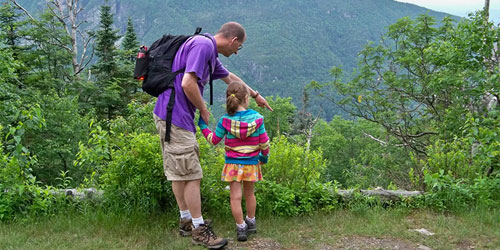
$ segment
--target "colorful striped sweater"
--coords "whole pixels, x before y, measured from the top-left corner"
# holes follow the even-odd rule
[[[200,117],[198,124],[202,133],[209,143],[213,145],[217,144],[225,137],[225,163],[251,165],[258,164],[258,162],[267,163],[269,152],[269,138],[265,129],[262,115],[252,109],[247,110],[237,112],[232,116],[226,114],[220,118],[216,128],[215,133],[210,130],[205,122]]]

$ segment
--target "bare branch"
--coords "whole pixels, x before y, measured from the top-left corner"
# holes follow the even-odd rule
[[[20,9],[32,20],[36,22],[38,21],[34,18],[33,17],[27,10],[18,3],[17,2],[16,0],[11,0],[13,4],[14,4]]]
[[[422,133],[411,135],[413,134],[410,134],[406,133],[406,136],[413,138],[417,138],[422,137],[428,135],[436,135],[439,133],[433,132],[420,132]]]
[[[364,135],[376,141],[381,145],[383,146],[387,146],[389,143],[380,139],[377,138],[369,134],[364,131],[362,131],[363,135]],[[395,144],[393,146],[401,147],[406,145],[404,144]]]

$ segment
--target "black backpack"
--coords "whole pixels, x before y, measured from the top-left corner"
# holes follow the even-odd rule
[[[142,87],[143,91],[153,96],[157,97],[167,89],[172,89],[169,101],[167,107],[166,126],[165,141],[169,143],[173,107],[175,102],[175,94],[174,81],[177,74],[182,73],[185,69],[181,69],[175,72],[172,72],[172,64],[175,56],[179,48],[186,40],[193,36],[185,35],[172,35],[168,34],[157,40],[151,45],[149,49],[145,46],[141,46],[138,53],[134,70],[134,78],[142,81]],[[210,106],[213,102],[212,69],[211,63],[209,60],[209,67],[210,79],[209,83],[210,87]],[[193,35],[199,35],[201,31],[201,27],[198,27]]]

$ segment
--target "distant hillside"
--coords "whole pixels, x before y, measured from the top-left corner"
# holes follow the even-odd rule
[[[420,14],[427,13],[441,20],[446,14],[431,11],[414,5],[387,0],[216,0],[212,1],[190,0],[175,1],[171,0],[110,0],[109,3],[114,11],[116,26],[123,34],[125,30],[127,17],[131,17],[142,43],[149,44],[164,33],[185,34],[192,33],[197,26],[201,26],[205,32],[215,33],[222,23],[229,21],[238,21],[247,29],[248,39],[240,53],[236,56],[221,59],[227,68],[237,74],[265,95],[293,96],[295,105],[299,104],[303,86],[312,80],[323,81],[329,80],[329,69],[334,66],[341,66],[349,72],[357,65],[357,54],[368,41],[378,41],[386,26],[405,16],[415,17]],[[101,0],[81,0],[81,5],[84,9],[84,14],[90,25],[90,30],[97,26],[99,15],[99,6],[105,2]],[[19,0],[31,10],[43,7],[42,1]],[[326,110],[325,118],[330,119],[334,110]],[[217,90],[219,102],[223,100],[222,92]]]

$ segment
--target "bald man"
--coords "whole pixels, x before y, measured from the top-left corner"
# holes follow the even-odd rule
[[[221,79],[227,84],[236,81],[245,83],[237,76],[226,69],[219,60],[218,53],[228,57],[242,49],[247,37],[245,30],[241,24],[234,22],[229,22],[222,25],[218,32],[213,36],[207,33],[191,37],[181,45],[175,56],[172,66],[173,73],[184,68],[184,72],[177,75],[174,82],[175,94],[169,142],[165,140],[167,106],[173,89],[168,89],[158,96],[154,112],[155,123],[161,139],[164,171],[167,178],[172,183],[172,187],[180,213],[179,233],[183,236],[192,236],[192,242],[210,248],[221,248],[227,244],[227,240],[216,236],[209,224],[204,221],[201,212],[200,184],[203,177],[199,159],[199,149],[195,135],[196,131],[194,119],[196,109],[200,110],[200,116],[208,125],[210,114],[203,99],[203,90],[211,75],[212,79]],[[259,107],[265,107],[272,111],[264,97],[244,83]]]

